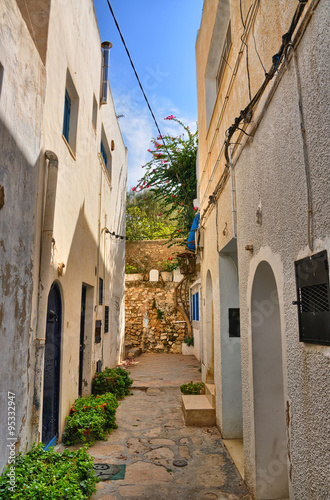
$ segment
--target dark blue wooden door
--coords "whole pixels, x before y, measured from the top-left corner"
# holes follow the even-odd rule
[[[48,299],[45,348],[44,369],[43,409],[42,424],[42,441],[46,446],[50,444],[55,444],[58,434],[59,412],[60,367],[61,349],[61,297],[59,288],[57,284],[53,282]]]
[[[79,360],[79,381],[78,388],[80,398],[82,395],[83,372],[84,349],[84,345],[85,323],[86,300],[86,293],[87,287],[83,283],[82,287],[81,310],[80,334]]]

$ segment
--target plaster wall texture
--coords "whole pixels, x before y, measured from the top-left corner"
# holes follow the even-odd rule
[[[311,499],[326,498],[330,489],[328,464],[325,459],[329,445],[329,413],[326,408],[329,397],[329,347],[299,343],[297,308],[291,305],[296,296],[294,261],[310,254],[307,237],[307,199],[296,78],[292,59],[251,145],[245,148],[236,166],[237,174],[238,225],[241,313],[242,335],[242,346],[243,396],[245,401],[244,438],[250,451],[246,457],[247,477],[253,477],[253,443],[248,444],[253,433],[253,408],[251,378],[251,352],[249,323],[251,291],[256,263],[266,259],[273,268],[279,293],[282,328],[283,367],[285,379],[285,396],[290,420],[289,431],[292,474],[290,478],[292,498]],[[325,2],[320,2],[297,50],[307,142],[312,187],[314,252],[327,249],[329,254],[329,148],[327,142],[327,126],[322,118],[329,112],[329,86],[328,82],[329,62],[327,55],[329,39],[329,5]],[[262,207],[262,226],[256,224],[255,212],[260,200]],[[254,256],[243,250],[246,243],[253,244]]]
[[[327,498],[329,487],[327,457],[329,419],[326,405],[329,398],[329,347],[299,343],[297,309],[291,304],[296,297],[294,261],[310,254],[307,239],[307,201],[296,79],[292,59],[265,91],[247,132],[253,131],[253,141],[236,134],[233,141],[241,142],[244,147],[233,149],[234,174],[236,179],[238,240],[239,298],[241,317],[241,340],[245,466],[245,478],[252,494],[256,492],[256,471],[251,329],[251,295],[255,270],[262,260],[269,262],[273,270],[280,302],[280,311],[284,389],[289,449],[285,450],[289,463],[290,498],[309,499]],[[329,61],[326,54],[329,41],[329,3],[322,1],[311,3],[317,6],[297,49],[312,187],[314,252],[329,248],[329,152],[326,116],[329,108]],[[225,132],[249,101],[245,56],[239,59],[240,36],[243,32],[238,2],[230,1],[230,11],[233,39],[227,60],[232,70],[239,63],[231,86],[231,70],[227,67],[216,99],[209,127],[207,121],[205,77],[209,62],[208,55],[212,50],[212,31],[217,22],[217,10],[226,2],[206,0],[196,46],[199,129],[199,195],[202,213],[224,168],[223,144]],[[224,385],[220,347],[221,297],[227,294],[226,288],[221,288],[221,270],[219,275],[217,250],[222,250],[232,237],[230,179],[228,179],[218,201],[202,222],[205,230],[201,264],[201,273],[203,297],[203,342],[207,342],[205,313],[207,308],[206,286],[208,272],[213,278],[215,382],[217,387],[217,425],[222,426],[222,393]],[[254,25],[254,33],[259,54],[266,68],[270,68],[272,55],[277,52],[297,4],[296,0],[271,4],[260,2]],[[248,38],[251,90],[252,96],[263,82],[264,74],[254,48],[251,31]],[[256,211],[261,204],[262,224],[257,224]],[[276,480],[276,474],[266,470],[271,482]],[[245,14],[253,1],[242,4]],[[245,245],[253,245],[253,254],[245,250]],[[211,348],[204,345],[204,357]],[[227,234],[222,234],[226,224]]]
[[[52,2],[47,55],[47,87],[44,116],[43,137],[43,147],[56,153],[58,157],[58,173],[54,220],[53,245],[50,265],[42,287],[47,297],[52,281],[57,280],[61,290],[63,311],[62,318],[62,344],[60,406],[60,436],[71,404],[78,395],[79,355],[82,283],[88,285],[90,297],[88,315],[92,317],[85,329],[85,348],[83,393],[89,393],[91,378],[96,368],[96,360],[103,359],[103,367],[118,364],[123,349],[124,327],[124,275],[125,241],[114,238],[105,232],[105,227],[119,235],[125,235],[125,205],[127,160],[126,152],[115,113],[110,87],[107,104],[99,107],[102,63],[101,42],[92,0],[77,3],[73,0],[65,3],[65,9],[62,2]],[[75,147],[70,148],[62,136],[65,89],[68,71],[72,79],[79,101]],[[113,141],[111,177],[99,155],[101,138],[105,137],[110,150]],[[94,345],[95,320],[102,320],[102,341]],[[109,333],[104,333],[104,305],[110,308]],[[99,304],[98,278],[103,278],[103,304]],[[92,118],[94,95],[97,102],[97,123],[94,129]],[[62,276],[57,275],[58,263],[65,263]],[[45,335],[41,328],[39,335]]]
[[[38,214],[37,200],[40,168],[40,143],[46,79],[45,69],[15,2],[4,0],[0,6],[0,36],[1,42],[0,65],[0,213],[0,331],[1,339],[0,362],[0,420],[3,424],[0,433],[0,471],[9,458],[7,444],[8,401],[7,397],[8,391],[15,393],[16,412],[15,417],[16,430],[13,436],[18,437],[16,448],[25,451],[31,439],[30,423],[32,408],[33,384],[33,346],[29,332],[36,333],[36,313],[38,265],[39,253],[36,244],[39,236],[36,232],[36,221]]]

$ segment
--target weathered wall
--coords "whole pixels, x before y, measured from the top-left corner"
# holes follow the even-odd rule
[[[100,88],[102,68],[101,42],[92,0],[85,0],[78,4],[73,0],[64,3],[56,0],[52,3],[47,54],[47,88],[45,105],[43,135],[43,147],[55,152],[59,160],[53,235],[54,242],[51,259],[45,272],[42,296],[47,298],[52,282],[56,279],[60,287],[62,300],[62,346],[60,400],[60,437],[71,404],[78,395],[81,306],[82,284],[87,285],[88,289],[84,344],[83,392],[89,394],[91,378],[95,372],[97,360],[103,360],[103,366],[113,366],[119,362],[124,343],[124,273],[125,241],[109,235],[105,229],[123,236],[125,228],[126,169],[127,165],[126,151],[116,117],[110,89],[107,104],[100,106]],[[75,150],[69,148],[62,135],[65,90],[68,70],[73,81],[79,100],[77,128]],[[111,179],[100,158],[100,143],[103,136],[103,128],[109,147],[114,140]],[[101,343],[94,343],[95,320],[102,320]],[[110,307],[109,333],[104,333],[104,317],[105,305]],[[99,304],[98,284],[99,278],[103,278],[103,304]],[[94,95],[97,103],[97,123],[94,129],[92,118]],[[57,269],[60,262],[65,264],[61,277]],[[43,322],[38,333],[41,338],[45,335]]]
[[[296,297],[294,270],[294,261],[310,254],[307,243],[307,199],[296,78],[292,59],[269,85],[246,131],[253,134],[253,140],[236,133],[231,142],[240,144],[232,153],[237,185],[237,233],[239,291],[241,322],[244,440],[245,460],[245,479],[252,493],[259,487],[258,498],[264,498],[261,492],[265,484],[276,484],[278,471],[289,463],[290,498],[306,500],[327,498],[330,487],[326,460],[328,443],[329,413],[324,406],[329,399],[329,347],[299,343],[297,308],[291,304]],[[252,289],[257,265],[264,260],[269,263],[275,275],[280,306],[284,399],[287,421],[287,441],[283,446],[284,462],[275,461],[270,468],[264,467],[264,482],[257,484],[255,438],[254,401],[253,369],[251,311]],[[305,118],[307,144],[312,186],[314,252],[329,248],[329,152],[326,116],[329,108],[329,62],[328,55],[330,14],[328,2],[308,2],[305,11],[313,4],[316,8],[297,49],[298,65],[302,83],[302,102]],[[208,53],[214,51],[211,46],[218,5],[228,2],[205,0],[203,18],[196,45],[199,125],[199,193],[202,213],[224,168],[223,144],[226,130],[249,102],[245,53],[240,52],[242,28],[239,2],[229,1],[233,41],[229,54],[224,78],[215,102],[212,118],[208,129],[206,111],[206,76]],[[210,348],[207,333],[207,286],[212,276],[212,295],[214,314],[214,336],[215,382],[217,386],[217,422],[221,425],[223,379],[223,368],[220,346],[222,336],[221,327],[220,301],[226,293],[219,268],[219,252],[223,252],[233,236],[229,178],[220,197],[203,221],[205,238],[201,262],[201,273],[203,300],[203,320],[205,365]],[[272,56],[278,50],[298,2],[293,1],[269,4],[261,1],[254,26],[256,45],[264,65],[269,70]],[[247,40],[249,47],[249,65],[252,97],[263,81],[264,74],[256,53],[251,31]],[[263,222],[257,224],[256,211],[261,203]],[[244,17],[253,2],[242,2]],[[253,245],[253,254],[245,249],[245,245]]]
[[[3,424],[0,433],[0,471],[8,460],[7,431],[8,414],[7,395],[8,391],[15,393],[15,402],[16,406],[14,435],[18,440],[16,448],[25,451],[31,440],[31,430],[30,426],[32,405],[34,365],[32,337],[36,329],[36,319],[35,308],[37,297],[38,263],[39,258],[36,227],[39,171],[40,167],[41,132],[46,80],[45,69],[15,2],[11,0],[3,0],[0,5],[0,36],[1,42],[0,65],[0,188],[1,192],[0,209],[0,336],[1,340],[0,361],[0,420]]]
[[[255,135],[253,143],[244,149],[237,165],[239,259],[242,337],[244,357],[242,361],[244,406],[246,410],[244,437],[250,449],[246,458],[249,477],[254,474],[250,465],[253,461],[253,404],[251,380],[251,326],[250,313],[253,279],[258,263],[264,260],[270,263],[276,278],[281,311],[283,357],[286,406],[288,410],[290,444],[291,488],[292,497],[305,500],[326,498],[330,489],[328,465],[326,459],[329,447],[329,414],[326,405],[330,398],[329,383],[329,369],[330,347],[299,343],[297,308],[291,304],[296,296],[294,261],[310,254],[307,237],[307,198],[296,77],[292,59]],[[328,75],[330,68],[328,55],[330,10],[328,2],[320,1],[297,51],[298,62],[302,85],[302,96],[312,188],[314,253],[326,249],[329,256],[330,246],[329,214],[330,206],[329,149],[326,128],[330,128],[321,118],[329,113],[329,82]],[[262,208],[262,225],[257,224],[255,214],[260,201]],[[246,244],[253,244],[254,250],[253,255],[243,249]]]
[[[168,260],[168,257],[174,257],[176,254],[184,251],[184,246],[176,245],[168,247],[165,240],[142,240],[138,241],[128,241],[126,244],[126,263],[140,267],[146,274],[152,269],[162,270],[162,263]]]
[[[172,282],[158,282],[138,281],[136,282],[126,282],[125,293],[125,309],[126,313],[125,324],[125,344],[141,348],[145,352],[162,352],[181,353],[181,345],[186,334],[187,327],[180,313],[176,312],[174,308],[174,289],[176,284]],[[163,313],[162,319],[157,319],[157,309]]]

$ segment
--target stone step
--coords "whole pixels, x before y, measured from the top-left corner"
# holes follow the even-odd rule
[[[205,426],[211,426],[215,425],[216,417],[215,410],[210,403],[206,395],[182,395],[182,408],[184,420],[186,426],[196,426],[200,427]]]
[[[213,408],[217,407],[216,406],[216,388],[215,384],[206,383],[205,386],[205,394]]]

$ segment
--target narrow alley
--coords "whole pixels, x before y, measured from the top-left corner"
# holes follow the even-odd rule
[[[106,500],[140,499],[159,500],[163,499],[180,500],[193,500],[212,499],[227,500],[250,499],[243,481],[232,462],[222,442],[219,431],[216,427],[185,427],[182,416],[180,385],[187,382],[200,380],[199,363],[193,356],[187,356],[171,354],[153,354],[149,353],[137,358],[136,363],[128,367],[134,380],[131,394],[122,401],[117,412],[117,420],[118,428],[112,432],[107,442],[100,441],[90,448],[89,452],[94,458],[96,463],[127,465],[124,479],[101,481],[97,486],[97,493],[91,498]],[[186,466],[175,466],[175,462],[180,465],[186,462]]]

